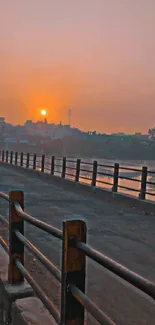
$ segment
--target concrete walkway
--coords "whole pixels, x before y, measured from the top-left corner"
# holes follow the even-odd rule
[[[90,194],[80,193],[79,190],[72,191],[67,189],[67,186],[51,182],[31,173],[29,178],[28,174],[23,171],[18,171],[17,169],[0,166],[0,191],[8,192],[11,189],[20,189],[24,191],[25,195],[25,209],[34,216],[57,227],[62,228],[62,220],[73,216],[80,215],[84,216],[88,227],[88,241],[91,245],[112,258],[151,280],[155,281],[155,216],[144,213],[138,213],[134,209],[117,206],[104,202]],[[119,325],[154,325],[155,321],[155,305],[153,301],[135,289],[93,262],[88,259],[87,270],[87,291],[89,296]],[[36,245],[55,263],[60,266],[61,257],[60,254],[61,245],[60,241],[30,225],[26,225],[26,236]],[[58,283],[30,253],[26,254],[26,266],[43,288],[58,306],[59,305],[60,293]],[[4,215],[8,215],[8,208],[6,203],[0,200],[0,213]],[[89,317],[88,324],[98,324],[93,318]]]

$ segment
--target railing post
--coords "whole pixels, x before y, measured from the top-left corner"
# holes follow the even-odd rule
[[[55,156],[52,156],[51,163],[51,175],[55,175],[54,174],[55,160]]]
[[[8,163],[8,157],[9,153],[7,149],[6,154],[6,163]]]
[[[141,181],[141,188],[139,196],[139,199],[144,200],[145,200],[146,193],[147,179],[147,167],[143,166],[142,168]]]
[[[97,172],[97,161],[94,161],[93,166],[92,180],[92,184],[90,185],[95,186],[96,186]]]
[[[23,152],[21,152],[20,161],[20,165],[22,168],[23,164]]]
[[[2,152],[2,162],[4,162],[4,149]]]
[[[42,155],[41,166],[41,172],[44,172],[45,159],[45,155]]]
[[[82,242],[86,243],[86,225],[84,221],[80,220],[69,220],[63,222],[63,240],[62,263],[62,275],[61,298],[61,325],[67,325],[71,324],[80,325],[84,325],[84,308],[72,295],[69,289],[69,285],[75,286],[80,289],[85,294],[85,270],[86,260],[85,255],[83,252],[76,248],[76,243],[75,245],[76,240],[82,241]]]
[[[37,169],[36,168],[36,154],[34,154],[33,159],[33,170]]]
[[[15,155],[15,165],[19,164],[18,163],[18,152],[16,152]]]
[[[14,203],[15,201],[19,203],[23,210],[24,208],[24,195],[22,191],[11,191],[9,194],[9,263],[8,276],[8,280],[10,284],[16,284],[20,283],[24,281],[24,279],[14,262],[15,258],[18,258],[23,265],[24,263],[24,245],[16,236],[14,232],[14,230],[19,230],[21,234],[25,235],[24,234],[24,220],[20,217],[18,215],[15,208]]]
[[[13,151],[11,151],[10,156],[10,164],[12,164],[13,160]]]
[[[76,167],[76,171],[75,180],[77,182],[79,182],[80,173],[80,169],[81,159],[77,159]]]
[[[114,165],[114,169],[113,184],[112,191],[115,192],[117,192],[118,188],[118,184],[119,170],[119,165],[120,164],[116,163]]]
[[[26,167],[27,168],[29,168],[29,158],[30,156],[28,152],[27,154]]]
[[[64,178],[65,178],[66,170],[66,157],[63,157],[63,162],[62,169],[62,173],[61,177]]]

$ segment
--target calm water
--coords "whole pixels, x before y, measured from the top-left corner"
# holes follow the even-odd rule
[[[155,161],[127,161],[129,162],[121,161],[115,161],[103,159],[96,159],[98,163],[98,173],[96,186],[103,188],[111,189],[113,184],[113,175],[114,169],[113,167],[115,162],[119,163],[119,165],[123,168],[119,170],[119,176],[128,178],[132,178],[132,180],[124,179],[119,179],[119,186],[118,191],[122,193],[126,193],[138,197],[139,195],[141,176],[141,172],[142,166],[147,166],[149,171],[147,179],[148,182],[155,182],[155,174],[151,173],[151,172],[155,171]],[[86,158],[82,158],[81,163],[80,182],[87,184],[91,184],[92,174],[92,168],[93,170],[92,164],[95,159]],[[75,178],[76,158],[68,158],[66,172],[66,178],[69,179],[74,180]],[[151,184],[147,184],[147,190],[150,194],[146,194],[146,198],[150,200],[155,200],[155,185]],[[62,168],[62,158],[56,158],[55,163],[55,176],[61,176]],[[45,162],[45,172],[50,174],[51,161],[51,157],[46,157]],[[41,157],[37,157],[37,162],[36,166],[39,171],[41,168]],[[30,168],[33,168],[33,156],[30,156]],[[24,157],[24,166],[26,166],[26,154]],[[137,170],[126,170],[125,168],[131,168]],[[18,159],[18,163],[20,163],[20,159]],[[102,176],[102,173],[107,174]],[[105,167],[101,165],[107,165]],[[127,187],[128,189],[123,188]]]

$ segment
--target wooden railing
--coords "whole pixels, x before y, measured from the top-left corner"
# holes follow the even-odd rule
[[[9,255],[9,263],[8,282],[13,285],[20,284],[26,279],[36,294],[40,299],[58,324],[63,325],[67,325],[71,324],[78,325],[84,325],[85,315],[85,308],[100,324],[109,325],[116,325],[98,306],[93,303],[85,293],[86,275],[86,256],[90,258],[102,266],[115,274],[142,291],[155,300],[155,284],[147,279],[135,273],[88,245],[86,241],[87,235],[86,223],[82,220],[68,220],[63,222],[63,230],[58,229],[32,216],[24,211],[24,193],[21,191],[11,191],[8,196],[6,193],[0,192],[0,198],[9,202],[9,221],[0,214],[0,222],[8,228],[9,232],[9,241],[8,243],[0,236],[0,243]],[[61,310],[59,311],[24,266],[24,247],[26,247],[49,271],[61,284]],[[24,223],[27,222],[36,227],[46,232],[62,241],[62,269],[60,270],[31,242],[24,236]]]
[[[111,188],[113,192],[127,191],[129,193],[137,193],[139,198],[144,201],[148,197],[155,197],[155,171],[148,170],[146,166],[141,167],[143,168],[134,167],[130,167],[120,166],[117,162],[113,165],[101,164],[96,161],[92,162],[94,163],[84,161],[80,159],[67,159],[66,157],[60,158],[53,156],[51,157],[43,155],[41,156],[34,154],[13,152],[5,151],[0,151],[0,161],[3,162],[13,164],[19,166],[36,170],[58,176],[72,180],[76,182],[84,182],[94,187],[96,186],[102,188],[106,187]],[[148,190],[148,186],[152,187],[152,191]],[[128,176],[128,174],[132,174],[132,177]],[[129,183],[133,184],[133,187],[130,186]],[[127,185],[123,183],[126,180]]]

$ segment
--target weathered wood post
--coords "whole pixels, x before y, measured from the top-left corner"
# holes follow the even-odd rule
[[[19,164],[18,163],[18,152],[15,152],[15,165]]]
[[[118,184],[119,172],[119,165],[120,164],[116,163],[114,165],[114,170],[113,185],[112,190],[113,192],[117,192],[118,188]]]
[[[28,152],[27,154],[26,167],[27,168],[29,168],[29,162],[30,154]]]
[[[66,157],[63,157],[62,171],[62,173],[61,177],[64,178],[65,178],[66,170]]]
[[[21,152],[20,159],[20,165],[22,168],[23,164],[23,152]]]
[[[8,163],[8,159],[9,153],[7,149],[6,154],[6,163]]]
[[[14,163],[13,162],[13,151],[11,151],[10,156],[10,164]]]
[[[51,161],[51,175],[54,175],[55,161],[55,156],[52,156]]]
[[[45,164],[45,155],[42,155],[41,164],[41,172],[44,172]]]
[[[9,194],[9,263],[8,276],[8,280],[10,284],[18,284],[24,281],[24,279],[22,275],[16,266],[15,262],[15,258],[18,258],[21,263],[24,264],[24,244],[19,240],[14,232],[14,230],[19,230],[19,231],[23,236],[24,234],[24,220],[20,217],[16,211],[15,207],[14,202],[18,202],[23,210],[24,208],[24,195],[22,191],[11,191]]]
[[[139,197],[141,200],[145,200],[146,193],[147,181],[147,167],[143,166],[142,168],[141,181],[141,187]]]
[[[36,158],[37,158],[36,154],[34,154],[33,159],[33,170],[36,170]]]
[[[70,286],[74,286],[74,285],[84,293],[85,293],[85,276],[86,260],[85,255],[83,252],[76,248],[76,240],[82,241],[82,242],[86,243],[86,225],[84,221],[80,220],[70,220],[63,222],[63,240],[62,263],[62,275],[61,298],[61,320],[60,324],[63,325],[73,324],[78,325],[84,325],[84,308],[73,296],[70,290]]]
[[[92,180],[92,181],[91,185],[94,186],[96,186],[97,172],[97,161],[94,161],[93,164]]]
[[[4,159],[5,153],[3,149],[2,154],[2,162],[4,162]]]
[[[80,172],[81,159],[77,159],[76,167],[76,171],[75,180],[77,182],[79,182]]]

